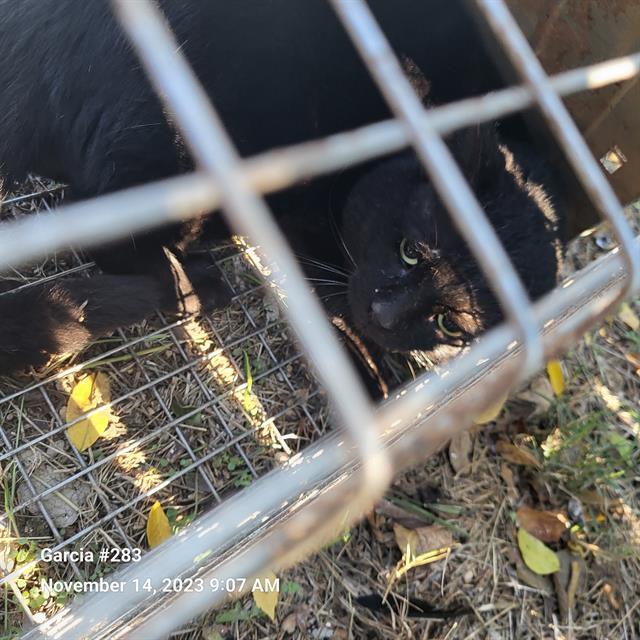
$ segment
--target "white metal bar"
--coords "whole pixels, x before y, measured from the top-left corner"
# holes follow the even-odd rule
[[[220,194],[216,184],[207,174],[195,173],[105,195],[79,203],[64,206],[51,213],[0,224],[0,271],[70,246],[89,247],[156,226],[185,219],[220,206]],[[255,189],[265,193],[282,189],[306,178],[340,169],[404,147],[409,144],[409,134],[399,121],[389,120],[323,139],[263,153],[246,160],[242,172],[245,181]],[[533,91],[525,86],[516,86],[475,98],[466,99],[429,110],[428,116],[435,131],[445,134],[461,127],[494,119],[522,109],[532,104],[535,99]],[[640,53],[560,73],[549,80],[553,89],[562,96],[623,81],[637,75],[640,70]]]
[[[359,501],[369,504],[383,492],[390,480],[390,468],[373,429],[375,423],[371,404],[353,366],[338,341],[317,298],[311,292],[285,238],[272,217],[265,202],[253,192],[241,174],[241,161],[216,112],[183,55],[169,28],[156,6],[147,0],[113,0],[116,13],[148,72],[155,89],[175,115],[176,121],[197,162],[218,183],[222,207],[232,227],[258,244],[269,261],[276,258],[280,269],[288,276],[279,285],[286,299],[283,309],[307,353],[310,357],[338,415],[360,452],[362,463]]]

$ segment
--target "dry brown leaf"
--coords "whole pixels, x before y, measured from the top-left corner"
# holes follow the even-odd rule
[[[535,537],[544,542],[557,542],[566,530],[566,518],[556,512],[544,511],[524,506],[518,509],[516,514],[519,525]]]
[[[529,417],[534,417],[546,414],[550,408],[554,396],[554,392],[550,381],[546,375],[540,375],[532,380],[527,390],[519,393],[516,398],[533,404],[534,408]]]
[[[551,583],[548,577],[537,574],[531,570],[521,561],[516,565],[516,574],[519,580],[528,586],[548,595],[552,593]]]
[[[560,564],[560,568],[555,577],[556,582],[558,587],[566,592],[569,584],[571,573],[571,562],[573,558],[577,558],[577,556],[566,549],[562,549],[557,552],[557,554]]]
[[[373,511],[368,513],[366,517],[369,524],[371,530],[377,542],[384,544],[385,540],[385,535],[380,527],[380,522],[385,520],[377,514],[377,513]]]
[[[410,556],[415,554],[415,549],[417,545],[417,535],[414,529],[409,529],[397,523],[394,523],[393,528],[396,542],[401,552]]]
[[[297,613],[294,611],[286,616],[280,625],[280,630],[287,634],[292,634],[296,631],[297,627],[298,617]]]
[[[66,415],[67,422],[71,422],[89,411],[109,402],[111,398],[109,378],[103,373],[94,373],[83,378],[73,387],[67,404]],[[106,430],[111,419],[111,412],[109,408],[104,408],[79,421],[68,428],[67,433],[71,441],[78,450],[82,452],[89,448]]]
[[[560,563],[560,571],[558,571],[558,578],[560,586],[564,589],[568,591],[573,573],[573,562],[580,562],[580,568],[576,577],[581,577],[577,585],[578,591],[586,586],[586,578],[587,566],[583,558],[573,553],[567,549],[561,549],[556,554]]]
[[[520,555],[515,548],[509,548],[506,552],[509,561],[516,566],[516,573],[519,580],[523,583],[532,588],[542,592],[547,595],[551,594],[553,590],[551,580],[546,576],[539,575],[529,569],[524,563]]]
[[[382,499],[375,505],[375,513],[386,517],[408,529],[414,529],[429,524],[430,521],[425,517],[421,516],[391,502],[386,499]],[[378,534],[382,535],[379,529],[379,523],[375,520],[372,521],[368,515],[369,522],[371,524],[374,535],[378,540]]]
[[[501,456],[506,460],[514,464],[533,467],[537,469],[541,469],[541,465],[534,452],[529,449],[504,441],[498,441],[496,445],[496,449]]]
[[[601,511],[605,511],[607,508],[607,501],[605,497],[597,491],[593,490],[584,490],[578,494],[580,501],[585,504],[590,506],[599,508]]]
[[[507,495],[511,502],[515,502],[518,497],[518,492],[515,486],[514,480],[513,473],[509,467],[506,463],[502,462],[500,466],[500,474],[503,480],[507,486]]]
[[[449,444],[449,459],[452,467],[456,473],[465,474],[470,470],[470,466],[471,454],[473,446],[473,441],[469,432],[465,430],[453,438]]]
[[[445,527],[438,525],[432,525],[415,529],[408,529],[397,523],[395,523],[393,528],[397,545],[403,554],[407,554],[410,559],[432,551],[446,548],[452,546],[454,542],[453,537],[450,530]]]
[[[564,549],[557,552],[557,556],[560,564],[559,570],[553,574],[553,581],[556,593],[560,615],[562,620],[567,621],[569,614],[573,609],[575,605],[576,596],[585,588],[586,582],[586,565],[583,559],[571,553],[570,551]]]

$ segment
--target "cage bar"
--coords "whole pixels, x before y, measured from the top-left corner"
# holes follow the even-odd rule
[[[621,205],[600,166],[591,153],[585,141],[560,98],[551,85],[541,65],[503,0],[475,0],[476,5],[491,28],[497,40],[501,43],[520,75],[533,90],[537,104],[552,130],[554,137],[561,147],[590,198],[604,218],[609,221],[620,245],[630,276],[621,292],[621,298],[626,293],[640,291],[640,254],[635,250],[633,233],[623,214]]]
[[[390,470],[384,452],[379,449],[375,432],[371,404],[351,364],[336,338],[318,301],[309,290],[301,271],[283,235],[272,218],[265,202],[256,195],[240,176],[241,161],[217,114],[182,54],[178,45],[156,6],[145,0],[135,3],[115,0],[114,6],[124,28],[130,37],[159,94],[175,114],[180,129],[198,164],[218,181],[222,206],[232,227],[258,244],[268,259],[277,259],[280,267],[287,275],[286,281],[279,284],[286,300],[283,309],[307,353],[310,357],[339,417],[359,447],[362,454],[361,501],[369,504],[382,493],[390,478]]]
[[[71,246],[88,247],[160,225],[182,220],[198,215],[201,210],[215,210],[220,205],[220,193],[215,181],[201,173],[193,173],[63,206],[54,213],[39,216],[37,221],[29,218],[3,224],[0,230],[0,270],[19,265],[41,256]],[[266,152],[245,160],[241,172],[244,180],[256,190],[266,193],[286,188],[303,179],[330,172],[401,149],[409,144],[409,136],[400,123],[393,119],[323,139]],[[491,120],[523,109],[533,104],[536,97],[531,89],[523,85],[500,90],[481,97],[466,99],[430,109],[431,125],[437,133],[445,134],[462,127]],[[551,86],[562,96],[603,87],[636,77],[640,71],[640,53],[560,73],[550,79]]]

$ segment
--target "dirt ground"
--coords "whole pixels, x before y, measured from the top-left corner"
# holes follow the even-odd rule
[[[640,513],[638,464],[640,456],[640,330],[631,326],[640,309],[637,301],[592,330],[561,362],[565,391],[557,396],[544,372],[513,396],[497,418],[395,480],[386,497],[364,521],[304,563],[280,576],[281,590],[273,622],[249,598],[204,616],[173,637],[196,640],[279,638],[329,639],[454,638],[640,638]],[[157,500],[163,504],[174,531],[217,502],[239,491],[330,429],[325,403],[276,307],[264,299],[255,278],[235,249],[223,248],[214,256],[238,294],[229,308],[197,322],[174,323],[161,317],[95,344],[80,357],[20,378],[0,380],[0,421],[7,455],[0,463],[3,524],[12,542],[0,551],[0,569],[6,572],[34,560],[42,547],[70,540],[86,549],[107,542],[145,546],[149,507]],[[112,398],[117,398],[107,432],[86,452],[75,451],[64,428],[68,397],[81,375],[98,370],[109,376]],[[73,575],[72,568],[39,563],[5,590],[0,608],[0,638],[15,638],[26,625],[49,617],[67,603],[39,590],[43,578],[61,579]],[[535,510],[532,526],[543,527],[561,563],[560,577],[540,576],[525,566],[516,537],[529,508]],[[93,267],[76,254],[53,256],[29,270],[10,274],[12,286],[27,286],[44,278],[91,273]],[[1,211],[5,219],[48,207],[59,193],[41,195],[52,185],[35,182]],[[606,231],[579,240],[570,252],[568,273],[596,257],[611,244]],[[24,476],[30,475],[36,494],[60,483],[44,504],[54,526],[43,518]],[[107,575],[112,568],[96,562],[77,568],[85,578]],[[637,208],[628,213],[639,231]],[[20,450],[21,441],[35,444]]]

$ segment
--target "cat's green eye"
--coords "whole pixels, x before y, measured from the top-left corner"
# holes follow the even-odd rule
[[[446,335],[450,337],[457,338],[462,337],[463,333],[460,331],[448,329],[445,324],[445,314],[437,314],[437,323],[440,330]]]
[[[409,245],[406,238],[403,238],[400,244],[400,256],[403,262],[410,266],[415,266],[418,262],[418,255],[414,248]]]

